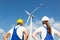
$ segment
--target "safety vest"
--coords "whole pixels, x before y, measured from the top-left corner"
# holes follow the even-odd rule
[[[54,40],[52,34],[48,33],[48,31],[46,27],[43,27],[47,30],[47,34],[44,40]]]
[[[17,31],[17,27],[16,30],[14,27],[13,34],[11,40],[24,40],[24,36],[23,34],[22,39],[19,38],[16,31]]]

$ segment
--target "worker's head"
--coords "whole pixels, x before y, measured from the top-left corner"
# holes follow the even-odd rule
[[[42,23],[44,24],[48,23],[49,19],[47,16],[44,16],[42,19]]]
[[[18,19],[17,21],[17,25],[21,25],[22,27],[23,23],[23,19]]]

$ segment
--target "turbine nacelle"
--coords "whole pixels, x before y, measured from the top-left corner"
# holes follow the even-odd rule
[[[29,15],[33,18],[35,17],[31,14]]]

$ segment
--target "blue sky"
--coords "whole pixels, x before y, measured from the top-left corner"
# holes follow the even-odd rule
[[[37,6],[41,7],[39,8],[32,14],[36,17],[32,19],[34,20],[32,21],[41,20],[42,17],[46,15],[47,16],[51,18],[52,16],[56,21],[60,21],[60,0],[0,0],[0,28],[1,28],[6,31],[4,32],[7,32],[12,26],[13,25],[17,24],[16,23],[16,20],[19,18],[21,18],[25,21],[23,22],[26,23],[26,21],[28,17],[28,16],[25,12],[24,10],[26,10],[30,12],[31,13]],[[43,6],[39,6],[42,2],[43,4]]]

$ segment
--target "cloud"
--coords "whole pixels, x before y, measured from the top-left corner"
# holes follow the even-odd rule
[[[56,29],[56,30],[60,31],[60,28],[59,30],[60,26],[60,21],[55,21],[55,19],[54,18],[50,18],[50,22],[49,20],[50,25]]]
[[[5,32],[1,27],[0,29],[0,39],[3,40],[3,37]]]
[[[43,6],[44,4],[45,3],[41,3],[40,6]]]
[[[60,28],[59,30],[60,26],[60,21],[55,21],[55,19],[54,18],[50,18],[49,22],[51,26],[55,28],[56,30],[60,31]],[[33,32],[32,33],[38,28],[42,25],[41,20],[36,20],[36,21],[32,23],[32,30]],[[26,26],[28,30],[28,32],[30,32],[30,26],[29,25]],[[40,37],[38,36],[37,35],[38,39],[39,40],[40,40]],[[30,34],[31,33],[29,33],[29,34]],[[32,38],[32,40],[33,40],[33,39]]]
[[[0,28],[0,34],[4,34],[6,32],[4,30]]]
[[[60,27],[60,23],[55,23],[54,26],[56,27]]]
[[[53,27],[59,31],[60,31],[60,22],[56,22],[53,24],[55,26]]]
[[[55,22],[54,18],[50,18],[49,23],[52,24]]]

